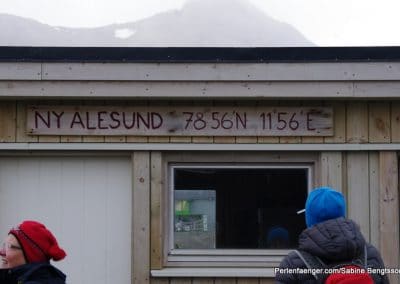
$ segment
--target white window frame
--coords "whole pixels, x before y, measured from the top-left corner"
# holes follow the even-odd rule
[[[307,169],[307,189],[309,193],[314,186],[314,173],[315,161],[307,161],[301,162],[297,161],[280,163],[281,162],[267,162],[261,163],[257,161],[253,162],[212,162],[172,162],[168,164],[168,206],[167,235],[166,250],[167,254],[166,261],[167,266],[174,267],[190,266],[195,267],[211,266],[215,267],[238,266],[242,267],[246,266],[255,267],[274,267],[278,265],[283,256],[287,255],[292,250],[284,249],[184,249],[175,249],[173,244],[174,232],[173,228],[174,220],[174,209],[172,205],[174,204],[174,170],[182,168],[217,169],[233,168],[238,169]]]

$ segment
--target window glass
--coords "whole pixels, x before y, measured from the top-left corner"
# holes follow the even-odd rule
[[[303,208],[308,189],[308,168],[293,168],[287,167],[281,168],[259,167],[173,167],[173,185],[174,215],[173,244],[174,249],[286,249],[296,247],[298,235],[305,227],[304,214],[297,215],[297,211]]]

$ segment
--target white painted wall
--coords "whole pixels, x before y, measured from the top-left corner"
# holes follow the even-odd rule
[[[46,224],[56,236],[60,244],[66,251],[68,255],[62,262],[53,263],[67,274],[67,282],[71,284],[92,283],[130,283],[131,273],[131,234],[132,201],[131,162],[130,157],[32,157],[0,157],[0,235],[5,237],[8,232],[9,228],[25,219],[31,219],[38,220]]]

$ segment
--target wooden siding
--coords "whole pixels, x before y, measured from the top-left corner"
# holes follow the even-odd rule
[[[163,217],[163,212],[165,212],[163,205],[163,190],[162,190],[164,178],[162,164],[162,156],[161,152],[151,152],[151,174],[150,181],[151,179],[150,187],[151,195],[150,222],[151,230],[150,243],[151,269],[161,269],[163,266],[163,239],[164,234],[163,227],[163,223],[161,220]]]
[[[380,187],[379,198],[380,220],[379,228],[380,230],[380,248],[382,256],[385,262],[386,267],[399,267],[399,216],[398,169],[398,156],[396,152],[384,151],[379,154],[379,168],[380,174],[379,181]],[[391,283],[399,283],[399,274],[390,274],[389,277]]]
[[[368,152],[353,152],[347,153],[347,216],[358,223],[362,232],[366,239],[369,239],[370,232],[369,221],[369,175]]]
[[[133,170],[132,173],[133,179],[133,216],[137,216],[132,221],[133,232],[132,245],[134,254],[132,258],[133,264],[133,284],[142,284],[149,283],[150,273],[150,191],[150,153],[146,151],[142,151],[140,152],[135,152],[132,157]]]
[[[313,184],[331,186],[342,191],[347,199],[348,216],[356,221],[360,226],[365,238],[381,251],[386,267],[399,267],[399,222],[397,213],[399,209],[398,198],[398,191],[397,156],[396,152],[354,151],[347,152],[321,152],[319,162],[315,161],[315,175],[320,176],[320,182],[317,177]],[[152,278],[150,283],[163,283],[167,284],[178,283],[188,283],[192,284],[199,283],[233,283],[237,284],[242,283],[274,283],[273,278],[178,278],[172,277],[170,278]],[[191,158],[197,161],[210,161],[211,157],[203,154],[194,155],[187,153],[179,155],[179,161],[184,161]],[[261,159],[274,160],[273,156],[256,157],[250,155],[240,157],[244,161],[252,160],[257,162]],[[223,155],[224,159],[235,161],[239,159],[239,156],[233,156]],[[287,158],[281,157],[282,161],[289,159],[290,153]],[[394,281],[396,276],[390,275]],[[161,162],[156,159],[157,165]],[[164,156],[167,160],[171,158]]]
[[[400,141],[400,104],[397,102],[377,102],[373,101],[357,102],[342,102],[338,101],[332,102],[324,102],[324,106],[332,106],[334,110],[334,135],[325,137],[243,137],[228,136],[224,137],[217,137],[209,136],[205,137],[187,136],[178,137],[160,136],[149,137],[121,136],[108,137],[100,136],[41,136],[27,135],[25,131],[26,125],[26,105],[35,103],[27,101],[0,101],[0,142],[51,142],[74,143],[78,142],[89,143],[196,143],[229,143],[238,144],[289,143],[301,144],[316,143],[396,143]],[[315,105],[315,102],[309,102],[306,101],[298,103],[282,103],[279,105],[294,106],[298,106]],[[111,106],[120,103],[116,102],[98,102],[98,104],[107,104]]]
[[[112,81],[228,81],[260,81],[264,80],[275,81],[325,81],[330,80],[335,81],[400,80],[400,62],[353,62],[349,63],[343,62],[335,63],[270,63],[266,64],[252,63],[220,63],[216,64],[208,63],[137,63],[133,64],[119,63],[106,64],[100,63],[35,63],[0,63],[0,79],[39,80],[42,73],[42,80],[64,80],[73,81],[77,80]]]
[[[99,63],[56,63],[0,62],[0,80],[38,80],[97,81],[186,81],[260,81],[264,80],[271,81],[369,81],[391,81],[400,79],[400,63],[396,62],[337,62],[333,63],[325,62],[279,63],[268,63],[264,64],[256,63],[137,63],[113,63],[109,64]]]
[[[16,138],[16,124],[17,118],[16,111],[16,104],[15,100],[10,102],[0,102],[1,105],[0,110],[0,142],[15,142]]]
[[[338,190],[344,193],[343,186],[343,179],[342,175],[343,167],[343,160],[341,152],[321,152],[321,183],[320,185],[329,186]]]
[[[0,101],[0,142],[33,143],[52,142],[61,143],[92,143],[194,143],[269,144],[292,143],[298,144],[319,143],[331,144],[340,143],[356,144],[361,143],[400,143],[400,103],[396,101],[326,101],[320,103],[324,106],[332,106],[334,110],[334,136],[321,138],[296,137],[283,139],[278,137],[174,137],[148,137],[120,136],[106,138],[102,136],[95,137],[83,136],[74,137],[68,136],[59,136],[43,137],[26,135],[26,106],[34,101]],[[314,185],[329,185],[342,191],[348,200],[348,216],[355,219],[360,225],[365,237],[382,251],[382,255],[387,267],[399,267],[399,219],[397,157],[396,152],[360,151],[334,152],[328,151],[320,153],[315,169]],[[163,202],[162,184],[163,180],[162,160],[163,156],[161,152],[135,152],[133,158],[134,214],[142,218],[133,220],[133,247],[138,249],[133,256],[134,283],[157,283],[162,284],[185,283],[195,284],[200,283],[233,283],[237,284],[252,283],[274,283],[271,278],[150,278],[150,269],[161,269],[164,264],[163,253],[164,247],[163,238],[165,234],[162,222]],[[234,162],[242,158],[233,153],[226,153]],[[250,156],[244,160],[249,162],[261,159]],[[96,103],[111,105],[118,104],[118,102],[100,102]],[[306,106],[310,102],[300,101],[298,106]],[[297,105],[293,102],[289,104],[282,102],[278,105]],[[194,156],[190,153],[186,153],[186,158]],[[148,102],[137,102],[144,104],[151,104]],[[311,153],[302,153],[309,157]],[[204,157],[205,162],[210,157]]]

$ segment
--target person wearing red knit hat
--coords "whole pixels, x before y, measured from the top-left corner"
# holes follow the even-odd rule
[[[42,224],[36,221],[24,221],[19,225],[11,229],[8,234],[0,251],[1,262],[0,277],[0,283],[5,284],[23,283],[64,284],[66,279],[65,274],[50,264],[50,260],[57,261],[64,259],[66,255],[65,251],[59,246],[57,241],[53,234]]]

